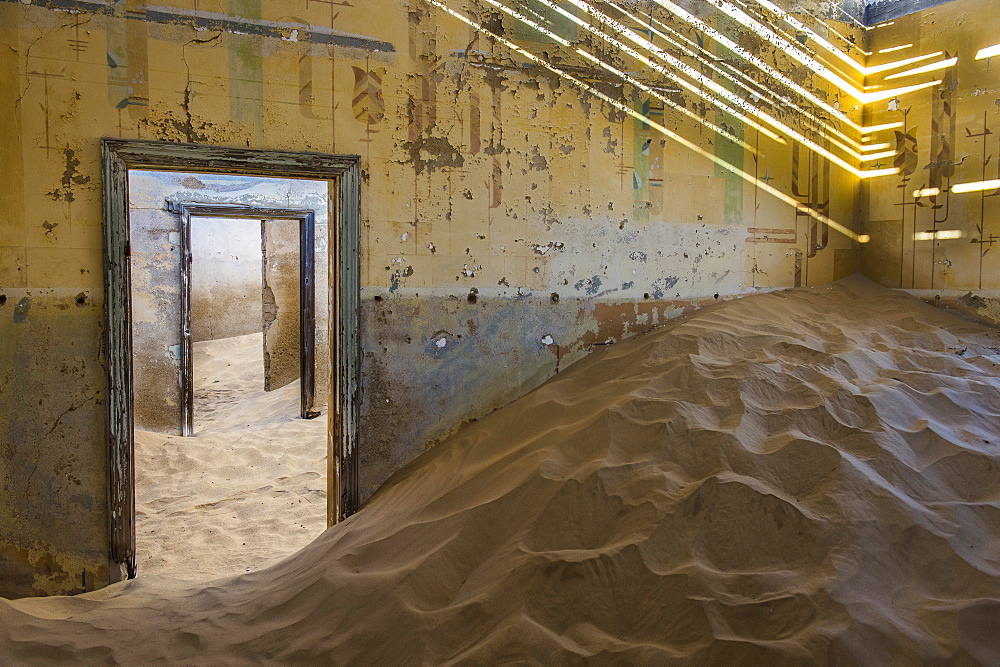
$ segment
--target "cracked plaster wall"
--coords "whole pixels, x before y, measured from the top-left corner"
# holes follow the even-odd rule
[[[99,138],[106,136],[361,155],[363,167],[362,292],[363,359],[362,486],[367,497],[401,464],[460,425],[517,398],[593,348],[651,328],[707,302],[773,287],[822,283],[854,272],[858,254],[850,242],[630,116],[419,0],[312,2],[292,0],[113,5],[42,0],[29,3],[0,2],[0,121],[0,208],[0,286],[8,301],[0,310],[4,374],[3,415],[20,415],[17,429],[6,427],[0,502],[18,508],[15,519],[0,514],[0,580],[11,582],[3,595],[70,592],[106,582],[104,388],[101,352],[102,242]],[[625,107],[651,114],[705,152],[731,161],[762,182],[813,204],[829,201],[829,216],[849,226],[854,221],[856,178],[820,165],[686,94],[673,98],[698,116],[724,125],[747,143],[744,149],[597,71],[585,71],[587,84]],[[771,46],[700,5],[699,13],[825,97],[834,94]],[[483,21],[535,54],[554,48],[492,12],[480,12]],[[16,306],[30,291],[33,305],[22,320]],[[830,14],[841,4],[805,2]],[[72,302],[81,291],[91,295],[85,307]]]

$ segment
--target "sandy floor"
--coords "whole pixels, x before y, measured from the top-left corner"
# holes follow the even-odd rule
[[[474,423],[400,470],[362,510],[297,553],[268,569],[204,584],[143,578],[77,597],[0,602],[0,652],[10,661],[78,661],[319,664],[560,663],[581,662],[720,664],[996,664],[1000,643],[1000,375],[997,333],[857,278],[831,286],[759,295],[715,306],[651,334],[597,351],[528,396]]]
[[[259,569],[305,546],[326,528],[326,416],[311,420],[299,420],[299,382],[272,392],[263,392],[262,334],[253,334],[227,339],[195,343],[195,437],[183,438],[136,430],[137,567],[139,575],[164,574],[183,579],[206,579]]]

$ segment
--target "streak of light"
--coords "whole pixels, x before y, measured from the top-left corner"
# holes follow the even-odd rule
[[[995,180],[991,180],[975,182],[971,182],[955,184],[951,186],[951,191],[955,193],[963,193],[989,190],[1000,189],[1000,179]]]
[[[940,194],[940,189],[936,187],[932,187],[930,188],[918,189],[913,191],[913,197],[917,198],[933,196]]]
[[[860,172],[862,179],[897,174],[899,169],[895,168],[885,168],[881,169],[865,170]]]
[[[885,49],[881,49],[876,52],[880,54],[888,53],[908,48],[912,47],[914,45],[911,43],[907,44],[891,47]]]
[[[756,91],[752,93],[766,99],[774,95],[783,103],[799,112],[811,120],[826,127],[828,131],[855,147],[860,147],[856,141],[846,135],[829,122],[799,107],[795,102],[768,89],[725,61],[720,59],[674,28],[660,21],[650,14],[649,18],[651,22],[673,33],[676,37],[697,49],[709,59],[718,60],[719,64],[732,72],[729,78],[734,81],[737,76],[755,87],[761,89],[764,93]],[[758,64],[749,53],[744,54],[738,45],[725,43],[726,38],[720,34],[714,38],[733,52],[747,60],[813,102],[859,131],[861,127],[853,123],[841,112],[822,100],[812,98],[809,92],[783,75],[780,71],[769,71],[769,66],[762,62]],[[618,4],[613,4],[617,9],[637,23],[647,25],[645,21],[627,11]],[[650,30],[670,43],[677,45],[675,41],[649,24]],[[843,147],[836,139],[826,136],[830,140]],[[849,153],[854,149],[845,148]],[[713,30],[706,25],[705,30]],[[744,84],[744,90],[750,90]],[[692,16],[693,21],[699,20]],[[679,14],[680,18],[686,18]]]
[[[582,0],[567,0],[602,25],[625,37],[641,48],[654,54],[663,62],[699,84],[695,86],[673,72],[655,63],[631,47],[597,29],[589,22],[582,19],[551,0],[538,0],[544,5],[681,85],[723,111],[730,114],[775,140],[784,143],[784,138],[748,117],[755,116],[771,127],[792,137],[843,168],[860,176],[856,168],[803,135],[720,85],[625,26]],[[841,79],[862,101],[875,101],[936,85],[939,81],[870,93],[862,93]],[[747,25],[756,25],[763,31],[762,35],[777,43],[781,39],[768,29],[756,23],[744,13],[723,0],[708,0],[721,8],[729,8],[731,14]],[[565,45],[569,43],[498,0],[486,0],[491,4]],[[851,158],[860,159],[856,151],[847,148]],[[735,106],[745,112],[734,111],[728,104]],[[657,0],[658,4],[666,6],[665,0]],[[845,147],[840,141],[833,140],[838,146]],[[706,93],[705,89],[711,91],[715,96]],[[811,61],[821,68],[821,64]]]
[[[960,230],[941,230],[937,231],[931,230],[923,232],[918,232],[914,233],[913,238],[918,241],[935,240],[959,239],[964,237],[964,232]]]
[[[667,106],[674,110],[679,111],[685,115],[755,154],[757,150],[735,135],[719,126],[699,116],[693,112],[675,103],[664,96],[651,87],[646,85],[589,53],[581,49],[576,49],[577,53],[612,73],[624,79],[634,86],[657,98]]]
[[[861,127],[850,119],[843,113],[802,86],[796,83],[783,73],[752,54],[699,18],[668,0],[654,0],[658,5],[703,33],[707,35],[734,54],[750,63],[766,74],[771,76],[854,129],[860,131]]]
[[[803,11],[809,16],[822,25],[824,29],[835,35],[848,44],[847,50],[854,48],[864,55],[869,56],[874,54],[865,50],[857,43],[853,41],[850,37],[844,35],[838,31],[833,27],[826,23],[826,20],[811,11],[807,9]],[[842,9],[844,8],[838,7],[843,14],[851,16]],[[863,27],[855,18],[853,22]],[[746,6],[745,2],[742,2],[744,9]]]
[[[983,48],[978,51],[974,59],[979,60],[995,56],[1000,55],[1000,43],[992,46]]]
[[[776,141],[786,143],[783,138],[714,97],[705,94],[705,92],[674,73],[659,65],[627,45],[596,30],[588,23],[546,0],[538,0],[549,7],[559,12],[617,48],[708,101],[721,110],[740,119]],[[566,46],[573,48],[569,42],[512,8],[497,0],[485,0],[487,2],[549,37]],[[582,55],[591,59],[621,77],[656,97],[672,108],[678,109],[682,108],[625,73],[604,63],[583,50],[575,49]],[[714,130],[742,145],[747,146],[733,134],[714,126]],[[746,102],[715,83],[717,89],[727,92],[731,100],[737,100],[747,106]],[[678,65],[692,71],[686,73],[696,79],[699,74],[677,60]],[[686,113],[693,118],[698,118],[691,112]]]
[[[877,92],[865,93],[865,103],[870,103],[896,97],[906,93],[927,88],[933,86],[941,84],[941,79],[929,82]]]
[[[809,15],[822,23],[827,30],[838,37],[846,43],[860,52],[863,56],[870,57],[873,53],[866,51],[857,44],[853,42],[846,36],[842,34],[831,26],[825,24],[820,18],[809,12]]]
[[[943,52],[939,51],[907,59],[870,67],[866,67],[864,73],[866,76],[901,67],[924,60],[943,55]]]
[[[861,170],[789,126],[750,104],[732,92],[666,52],[647,39],[582,0],[568,0],[569,4],[576,6],[604,26],[626,37],[635,44],[656,54],[659,58],[698,83],[701,87],[694,85],[678,75],[655,63],[631,47],[597,29],[592,25],[551,0],[537,0],[542,4],[624,52],[676,82],[721,110],[732,115],[776,141],[786,143],[783,138],[754,121],[746,115],[734,110],[718,98],[706,94],[702,87],[706,88],[740,109],[759,118],[772,127],[784,133],[840,167],[860,178],[867,178],[896,172],[893,170]],[[543,33],[558,38],[562,43],[566,41],[497,0],[486,1]],[[860,154],[836,142],[850,152],[850,157],[860,161]]]
[[[863,235],[858,235],[857,239],[858,243],[866,243],[870,242],[870,235],[866,234],[861,234]]]
[[[784,123],[752,105],[703,74],[672,56],[645,38],[581,0],[567,0],[600,23],[625,36],[634,43],[655,53],[661,59],[722,98],[803,144],[845,170],[861,178],[871,178],[871,171],[864,172]],[[732,112],[723,103],[682,78],[657,65],[628,46],[597,30],[590,24],[550,0],[537,0],[541,3],[655,69],[716,106],[731,114],[775,140],[784,143],[784,139],[756,123],[746,115]],[[859,157],[856,152],[853,157]]]
[[[580,79],[518,46],[513,42],[488,30],[482,25],[445,5],[442,0],[426,0],[431,4],[460,20],[474,29],[488,33],[492,38],[523,57],[568,81],[597,98],[640,121],[688,149],[710,160],[721,168],[733,174],[811,217],[827,225],[832,229],[855,241],[859,240],[858,235],[850,229],[786,194],[778,189],[738,168],[657,122],[595,88]],[[863,173],[862,178],[885,174],[875,172],[885,172],[896,173],[895,169],[890,170],[871,170]]]
[[[788,41],[738,8],[723,0],[706,0],[711,4],[739,22],[769,42],[779,47],[787,54],[815,73],[858,100],[864,103],[864,93],[851,83],[830,69],[802,50],[794,46]],[[766,0],[757,0],[765,6],[771,8],[780,15],[785,13]]]
[[[862,127],[861,130],[863,134],[869,134],[883,130],[900,128],[904,126],[903,122],[894,122],[871,126]]]
[[[871,144],[862,145],[861,149],[866,152],[869,151],[886,149],[892,147],[891,143],[885,142],[887,143]]]
[[[856,71],[865,76],[890,69],[898,68],[919,60],[928,58],[938,54],[926,55],[876,66],[868,67],[859,64],[851,57],[787,12],[781,9],[770,0],[757,0],[758,3],[766,8],[793,27],[807,34],[811,40]],[[708,0],[713,4],[729,13],[722,5],[729,5],[725,0]],[[749,18],[746,14],[737,10],[743,16]],[[865,101],[861,98],[856,98],[860,101]]]
[[[647,30],[694,58],[698,58],[707,66],[728,79],[752,96],[766,99],[773,104],[776,100],[771,96],[776,94],[731,66],[689,38],[667,26],[663,26],[675,34],[680,40],[674,38],[658,29],[652,24],[664,25],[649,15],[650,23],[645,22],[645,17],[641,17],[634,14],[617,4],[612,4],[617,10],[639,25],[644,25]],[[808,115],[792,101],[777,95],[778,100],[794,108],[801,113]]]
[[[862,156],[860,159],[863,162],[885,158],[894,156],[896,153],[895,149],[882,152]]]
[[[884,79],[887,80],[939,70],[955,65],[958,60],[957,56],[952,58],[909,70],[893,74],[885,77]]]
[[[559,13],[617,48],[669,78],[726,113],[730,114],[780,143],[786,143],[784,138],[750,118],[748,114],[755,115],[769,125],[794,137],[795,131],[755,107],[740,97],[621,24],[581,0],[567,0],[569,4],[573,4],[604,25],[622,34],[635,44],[652,52],[661,60],[701,85],[694,85],[677,74],[654,62],[622,42],[603,33],[590,24],[550,0],[537,0],[542,4]],[[717,97],[706,94],[705,89],[712,91]],[[726,102],[740,109],[743,113],[732,108]]]

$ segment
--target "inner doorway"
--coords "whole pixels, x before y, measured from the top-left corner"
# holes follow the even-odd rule
[[[300,416],[307,420],[320,415],[316,393],[317,375],[322,386],[328,383],[329,367],[323,359],[317,366],[315,347],[318,332],[326,339],[328,318],[326,309],[318,309],[315,298],[317,281],[316,264],[321,268],[319,284],[326,288],[327,258],[316,249],[317,211],[303,208],[267,208],[234,204],[179,202],[168,202],[167,210],[180,216],[180,299],[181,421],[182,435],[192,435],[194,414],[193,343],[205,326],[204,320],[213,321],[221,310],[224,315],[217,327],[224,329],[231,325],[246,333],[255,333],[253,306],[245,303],[259,281],[261,298],[264,377],[265,391],[284,386],[298,378],[300,387]],[[257,232],[240,221],[260,223],[260,258],[252,249]],[[196,274],[205,276],[204,290],[194,290]],[[196,332],[194,312],[199,305],[203,314]],[[220,247],[235,250],[219,261]],[[253,279],[255,262],[260,266],[260,280]],[[198,271],[193,270],[196,256],[200,258]],[[308,192],[298,192],[298,198],[308,198]],[[321,228],[325,233],[326,223],[323,215]],[[256,179],[239,178],[252,184]],[[251,253],[258,262],[247,260]]]
[[[133,270],[137,261],[159,262],[168,274],[174,257],[179,268],[180,230],[167,229],[161,248],[144,256],[138,249],[137,238],[131,236],[129,202],[130,170],[159,170],[197,174],[235,174],[267,177],[324,179],[329,196],[330,228],[324,239],[330,260],[330,285],[323,298],[329,309],[329,339],[322,345],[330,369],[328,386],[329,406],[326,420],[297,420],[301,424],[325,424],[328,501],[326,505],[327,525],[347,516],[357,509],[359,368],[360,352],[358,345],[360,198],[360,159],[356,156],[291,153],[163,142],[102,139],[104,177],[105,229],[106,324],[109,481],[108,499],[111,582],[136,575],[136,462],[134,421],[137,410],[133,362],[138,352],[132,330],[147,324],[151,315],[161,311],[154,299],[133,303]],[[181,341],[167,347],[162,368],[174,376],[174,391],[167,388],[156,404],[181,410],[179,374]],[[166,283],[147,278],[147,287],[160,288]],[[164,209],[162,201],[149,209]],[[242,517],[243,522],[252,522],[254,517]],[[165,437],[181,438],[179,433]]]

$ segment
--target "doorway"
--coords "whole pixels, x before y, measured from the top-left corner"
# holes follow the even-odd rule
[[[181,342],[180,346],[182,435],[193,434],[194,405],[193,342],[193,261],[196,246],[193,220],[200,219],[199,231],[205,231],[211,220],[259,222],[260,230],[263,355],[265,390],[288,384],[293,379],[300,380],[300,417],[309,420],[320,415],[315,399],[316,364],[315,351],[316,324],[315,285],[315,210],[295,208],[268,208],[230,204],[179,202],[169,202],[167,210],[180,216],[180,276]],[[240,238],[238,226],[234,232],[219,231],[214,239],[205,239],[206,243],[222,243]],[[297,318],[285,316],[284,313],[298,313]],[[291,228],[288,222],[298,222],[297,226]],[[225,266],[234,266],[234,262],[226,262]],[[218,306],[229,306],[220,300]]]
[[[105,208],[105,263],[107,328],[109,479],[109,531],[113,581],[136,575],[135,447],[133,426],[135,417],[132,279],[133,246],[129,227],[129,169],[136,169],[326,180],[330,197],[330,222],[327,242],[330,260],[330,286],[323,298],[329,308],[331,337],[322,355],[330,360],[329,405],[326,423],[328,501],[325,514],[328,525],[348,516],[358,507],[358,435],[357,428],[359,347],[358,343],[360,199],[360,169],[358,156],[274,152],[149,141],[102,140]],[[177,360],[182,358],[182,340],[177,349]],[[193,360],[189,349],[182,365]],[[300,399],[300,409],[309,407],[308,401]]]

